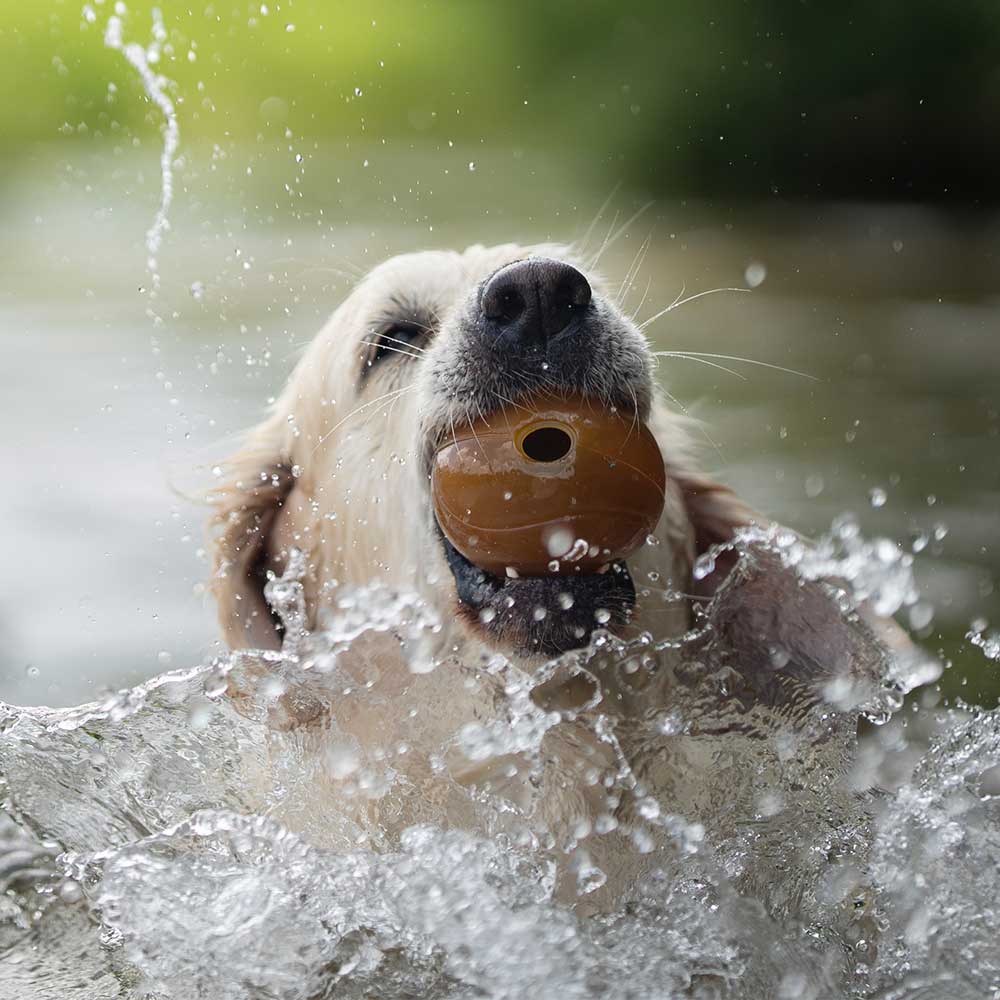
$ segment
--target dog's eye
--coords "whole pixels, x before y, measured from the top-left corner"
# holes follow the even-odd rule
[[[369,349],[365,358],[367,367],[371,367],[385,359],[402,357],[411,358],[418,358],[423,351],[422,342],[426,339],[428,331],[421,325],[410,323],[396,323],[369,338],[367,344]]]

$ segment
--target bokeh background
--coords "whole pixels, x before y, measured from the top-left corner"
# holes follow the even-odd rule
[[[748,363],[720,361],[738,375],[690,361],[664,359],[659,374],[680,405],[706,421],[705,462],[761,509],[813,535],[847,511],[913,553],[924,596],[909,624],[948,662],[941,693],[992,705],[1000,694],[1000,666],[965,636],[1000,619],[1000,7],[987,0],[808,3],[740,2],[378,2],[162,3],[158,71],[176,105],[181,144],[173,163],[174,200],[154,282],[143,241],[159,200],[163,118],[123,54],[103,43],[109,16],[120,16],[126,42],[153,41],[153,5],[0,0],[0,387],[3,398],[0,611],[0,699],[65,705],[217,652],[211,605],[205,594],[204,510],[191,499],[280,385],[300,349],[365,268],[400,250],[507,240],[610,240],[600,264],[641,319],[686,294],[727,286],[753,290],[704,296],[649,327],[658,347],[738,356],[811,373],[818,382]]]

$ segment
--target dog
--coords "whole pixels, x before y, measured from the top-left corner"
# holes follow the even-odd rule
[[[496,814],[483,820],[476,792],[503,797],[519,820],[513,842],[543,844],[556,856],[561,898],[603,908],[664,860],[652,844],[676,845],[677,831],[661,818],[668,811],[704,827],[719,817],[718,802],[733,802],[721,826],[709,827],[717,843],[740,836],[738,800],[750,815],[761,782],[795,791],[797,762],[768,738],[762,719],[776,715],[796,726],[803,744],[821,746],[840,774],[853,739],[856,715],[833,733],[829,712],[817,713],[817,734],[801,734],[830,677],[874,680],[884,668],[883,647],[854,616],[849,628],[836,598],[766,560],[734,573],[733,535],[769,525],[732,491],[699,469],[689,420],[668,406],[654,379],[654,356],[644,335],[574,249],[559,245],[475,247],[459,252],[432,251],[398,256],[375,267],[346,298],[302,357],[269,415],[226,463],[214,490],[214,587],[224,636],[233,649],[279,649],[288,628],[264,594],[297,560],[303,627],[316,631],[337,612],[341,595],[378,584],[409,593],[440,622],[430,633],[432,672],[407,670],[405,641],[357,642],[333,693],[297,697],[281,725],[311,731],[315,752],[332,733],[356,755],[376,744],[383,763],[391,746],[412,744],[417,722],[428,754],[406,756],[404,789],[390,809],[377,795],[344,792],[343,774],[310,794],[350,800],[351,842],[390,843],[409,824],[432,821],[496,831]],[[454,548],[436,523],[429,482],[434,450],[456,427],[530,401],[539,392],[573,394],[647,424],[660,446],[666,473],[664,510],[649,540],[624,562],[589,573],[539,577],[484,574]],[[701,606],[716,601],[714,634],[689,646],[682,663],[663,665],[671,641],[688,634]],[[764,885],[785,851],[771,843],[749,869]],[[679,726],[661,720],[688,705],[693,714]],[[593,646],[604,636],[620,643],[609,657]],[[377,684],[379,699],[359,700],[358,692]],[[527,718],[533,737],[519,742]],[[326,818],[314,828],[328,837]]]
[[[305,353],[268,419],[252,432],[244,448],[225,464],[226,478],[215,490],[215,589],[224,634],[231,646],[274,647],[280,638],[262,592],[268,573],[281,574],[293,546],[307,554],[306,602],[311,623],[340,587],[364,585],[377,578],[392,586],[416,589],[431,605],[462,620],[465,637],[517,656],[553,655],[588,643],[598,608],[614,609],[612,628],[680,632],[690,623],[690,601],[681,597],[668,616],[657,598],[655,620],[647,621],[641,594],[652,573],[658,589],[709,597],[721,574],[694,582],[690,574],[697,556],[758,518],[731,491],[697,471],[688,421],[669,409],[654,385],[652,348],[593,273],[565,246],[505,246],[402,255],[377,266],[348,297]],[[598,407],[612,407],[650,425],[664,457],[668,481],[663,514],[653,534],[658,544],[644,546],[628,570],[640,594],[617,573],[485,580],[438,531],[430,502],[429,470],[434,448],[455,426],[527,401],[537,392],[578,393]],[[525,305],[513,320],[489,315],[490,304],[507,296]],[[569,591],[573,607],[561,614],[556,595]],[[540,607],[552,612],[539,621],[533,614]]]

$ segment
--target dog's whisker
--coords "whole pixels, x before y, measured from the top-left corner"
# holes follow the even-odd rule
[[[304,275],[319,273],[331,274],[343,279],[356,281],[365,276],[364,272],[348,262],[344,262],[351,270],[346,270],[330,265],[318,264],[310,259],[293,256],[272,258],[266,266],[271,267],[289,264],[304,264],[309,266],[304,267],[300,273]]]
[[[632,262],[625,275],[616,297],[616,302],[622,307],[644,262],[653,238],[649,235],[643,241],[635,255]]]
[[[383,403],[387,400],[414,390],[418,387],[414,382],[400,389],[392,390],[355,408],[338,422],[329,430],[321,436],[311,453],[315,453],[329,437],[345,423],[357,414],[379,403]]]
[[[648,243],[648,238],[640,245],[626,271],[615,297],[615,302],[620,306],[633,278],[633,274],[637,272],[640,259]]]
[[[588,270],[594,269],[609,244],[610,239],[618,220],[620,213],[616,211],[607,232],[601,245],[597,251],[587,263]]]
[[[704,352],[687,352],[663,351],[661,352],[653,352],[655,356],[662,356],[685,357],[692,359],[715,358],[751,364],[776,370],[808,379],[817,382],[822,381],[817,377],[801,371],[749,358]]]
[[[678,407],[685,416],[689,416],[687,408],[674,396],[666,389],[661,386],[661,389],[664,394],[674,405]]]
[[[641,323],[639,329],[644,330],[654,322],[675,309],[701,298],[721,292],[727,292],[750,293],[751,289],[736,287],[719,287],[710,289],[682,298],[684,288],[676,299],[669,305]]]
[[[706,359],[678,352],[655,352],[655,357],[668,357],[696,361],[709,366],[726,372],[744,381],[747,381],[747,377],[734,370]]]
[[[629,391],[632,397],[633,403],[633,419],[626,439],[626,443],[631,438],[632,434],[638,429],[638,415],[639,407],[637,395],[634,387],[629,384]]]
[[[630,317],[631,321],[634,323],[638,314],[642,309],[645,303],[652,285],[652,276],[647,281],[645,289],[637,307],[632,313]]]
[[[613,187],[610,193],[600,207],[597,213],[593,218],[579,244],[581,255],[585,254],[592,235],[594,230],[620,189],[622,182],[619,180]]]
[[[511,399],[497,390],[493,390],[493,393],[498,399],[512,407],[526,412],[530,412],[530,409],[522,404]]]
[[[389,341],[393,343],[401,345],[409,349],[423,354],[427,349],[408,341],[398,338],[392,337],[387,334],[379,334],[379,341]]]
[[[475,424],[472,419],[471,407],[466,403],[464,422],[468,425],[488,467],[490,467],[489,456],[482,444],[475,429]],[[486,422],[479,403],[476,399],[476,406],[481,419]]]
[[[597,256],[589,267],[594,267],[608,247],[613,246],[630,227],[636,221],[650,208],[655,204],[655,201],[651,200],[642,205],[628,220],[611,235],[606,239]],[[617,213],[614,221],[617,221]]]
[[[416,360],[420,360],[421,355],[400,349],[400,348],[376,341],[361,341],[360,344],[393,353],[396,353]]]
[[[718,455],[721,461],[725,461],[724,456],[720,447],[712,438],[700,422],[692,420],[693,423]],[[664,394],[673,404],[679,408],[684,415],[690,418],[689,412],[685,406],[663,386],[659,387]]]

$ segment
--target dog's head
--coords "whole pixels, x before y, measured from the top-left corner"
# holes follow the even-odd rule
[[[429,252],[399,256],[376,267],[352,292],[302,358],[273,412],[226,467],[227,478],[217,491],[216,590],[228,639],[234,645],[274,645],[277,635],[261,591],[268,572],[280,572],[293,545],[307,555],[306,593],[312,619],[342,586],[377,581],[420,590],[445,618],[458,615],[475,637],[509,652],[551,654],[586,644],[595,627],[673,631],[687,621],[687,597],[711,590],[714,580],[691,581],[691,567],[698,552],[726,538],[752,515],[729,491],[695,473],[684,421],[659,402],[653,379],[653,358],[645,337],[573,252],[560,246],[470,248],[463,253]],[[653,539],[628,561],[575,575],[501,578],[479,570],[449,543],[435,521],[429,485],[434,450],[454,428],[524,402],[540,392],[580,396],[648,423],[659,442],[667,471],[667,503]]]

